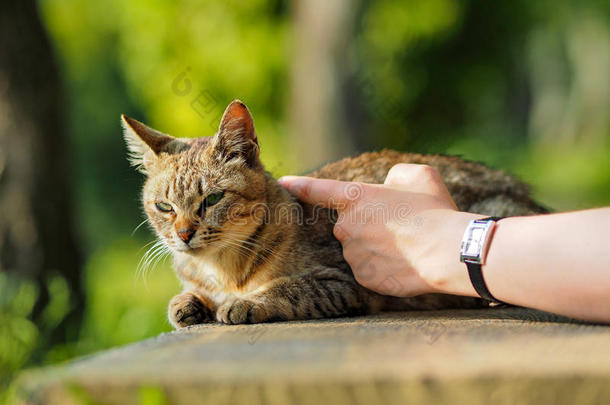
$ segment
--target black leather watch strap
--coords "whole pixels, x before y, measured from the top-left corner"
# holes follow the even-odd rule
[[[482,272],[482,266],[480,263],[472,262],[465,260],[471,282],[474,288],[479,295],[484,299],[497,303],[501,304],[505,304],[505,303],[495,298],[490,292],[484,280]],[[502,217],[487,217],[480,220],[488,220],[499,221]]]
[[[481,269],[482,266],[478,263],[476,263],[465,261],[471,282],[474,288],[479,295],[482,298],[490,301],[503,304],[503,302],[495,298],[489,291],[484,280]]]

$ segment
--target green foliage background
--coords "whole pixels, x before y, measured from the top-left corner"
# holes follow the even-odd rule
[[[277,0],[228,1],[110,0],[40,0],[40,13],[53,42],[66,90],[66,133],[70,141],[71,182],[81,241],[88,256],[85,279],[88,301],[78,341],[41,353],[37,328],[26,319],[37,291],[27,284],[14,285],[0,274],[0,298],[0,380],[27,364],[43,364],[152,336],[171,329],[165,318],[166,301],[178,291],[178,284],[167,263],[141,278],[134,271],[152,234],[143,227],[131,234],[143,218],[138,207],[141,178],[127,165],[119,122],[120,113],[136,117],[163,131],[180,136],[213,135],[224,106],[235,97],[244,100],[254,114],[261,143],[263,161],[276,175],[287,174],[300,165],[286,160],[287,140],[294,8],[290,2]],[[610,204],[610,4],[606,1],[513,1],[479,2],[463,0],[381,0],[358,2],[352,42],[343,61],[347,76],[341,86],[350,115],[349,129],[359,150],[387,147],[410,151],[452,153],[510,170],[532,184],[536,198],[559,211]],[[65,283],[56,279],[48,319],[53,323],[65,313]]]

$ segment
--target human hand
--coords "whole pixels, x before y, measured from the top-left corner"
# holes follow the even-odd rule
[[[336,209],[339,215],[333,234],[342,243],[344,257],[353,270],[356,280],[364,286],[381,294],[397,296],[410,296],[431,292],[448,292],[467,295],[476,295],[469,283],[462,280],[466,275],[464,264],[459,261],[459,249],[464,230],[470,220],[482,216],[459,212],[438,172],[428,165],[398,164],[390,170],[383,185],[369,184],[291,176],[280,178],[279,183],[301,200],[308,203]]]

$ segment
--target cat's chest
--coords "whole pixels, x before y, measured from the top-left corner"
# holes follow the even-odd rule
[[[178,276],[182,282],[185,290],[201,291],[217,305],[219,305],[231,298],[240,297],[248,293],[249,291],[242,289],[233,288],[233,284],[222,269],[215,262],[212,258],[200,257],[176,256],[174,259],[174,268]]]

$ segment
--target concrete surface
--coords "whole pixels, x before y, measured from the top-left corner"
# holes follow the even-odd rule
[[[515,308],[394,313],[355,318],[236,326],[208,325],[194,327],[80,359],[58,367],[30,371],[20,377],[19,392],[22,402],[30,404],[200,404],[378,404],[435,403],[469,404],[558,403],[610,403],[610,327],[584,324],[536,311]]]

